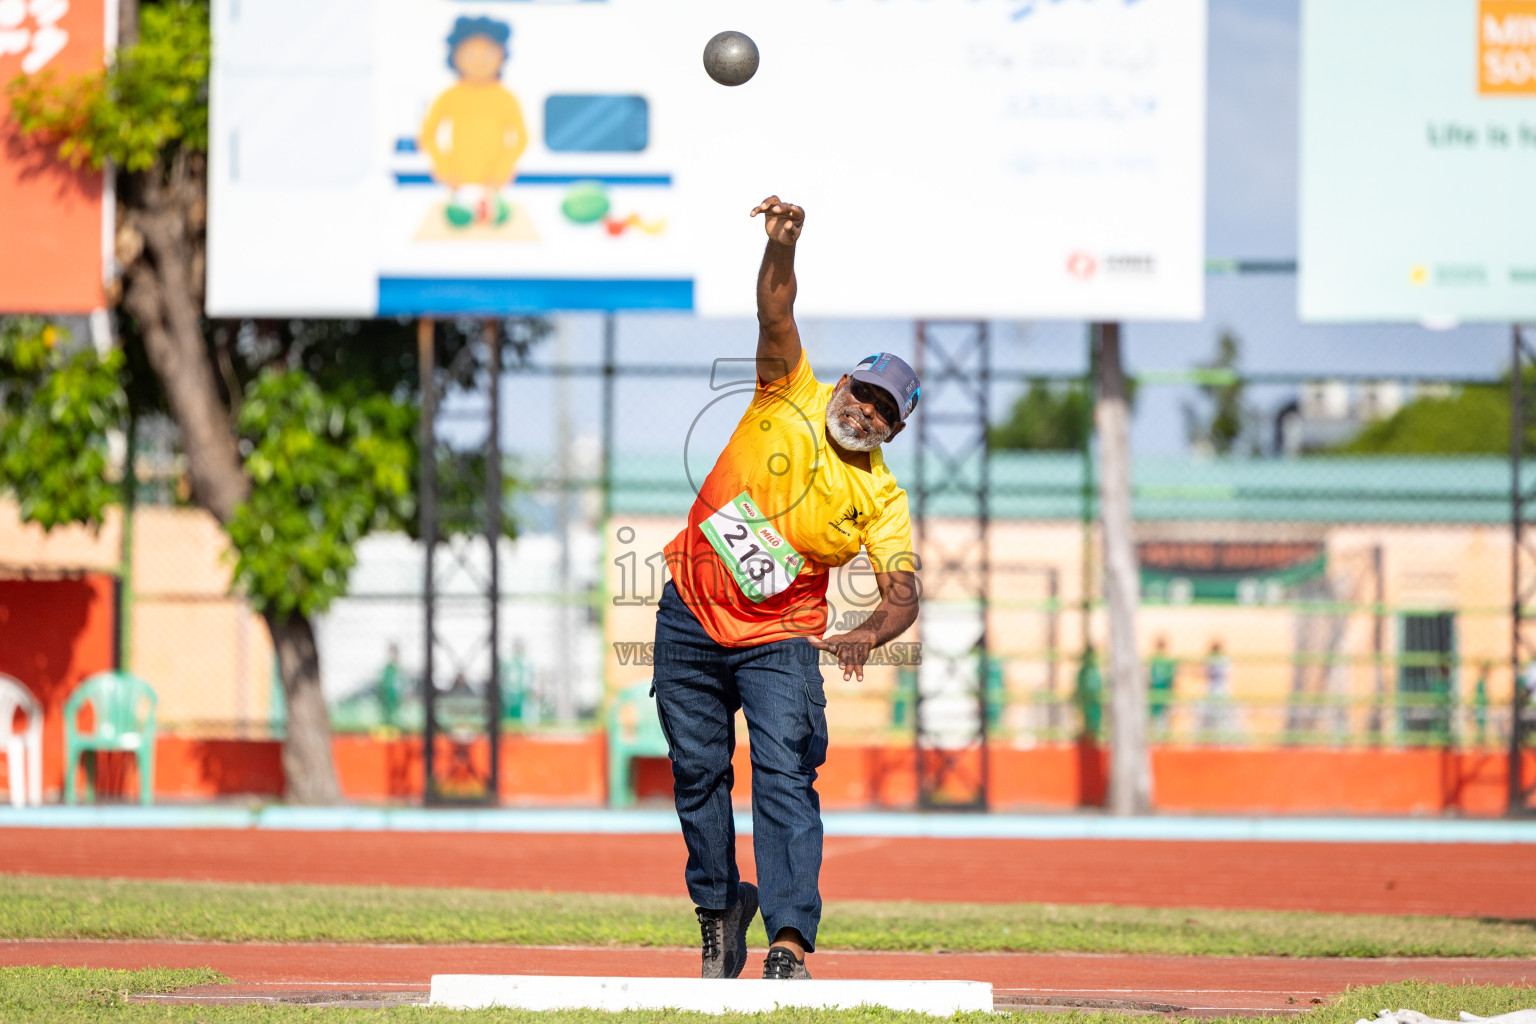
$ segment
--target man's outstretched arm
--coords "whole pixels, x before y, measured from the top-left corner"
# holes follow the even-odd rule
[[[894,570],[875,574],[881,601],[861,625],[850,631],[822,638],[807,638],[814,648],[836,654],[845,681],[856,675],[859,681],[863,681],[863,671],[871,650],[892,640],[907,630],[917,619],[920,592],[915,571]]]
[[[756,372],[761,382],[769,383],[788,376],[798,364],[801,353],[801,340],[792,314],[797,288],[794,269],[795,245],[803,227],[804,211],[800,207],[781,202],[777,196],[770,196],[752,210],[751,216],[764,215],[768,241],[760,267],[757,282],[757,306],[759,333],[756,355]]]

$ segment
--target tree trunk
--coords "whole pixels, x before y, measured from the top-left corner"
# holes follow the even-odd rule
[[[1119,324],[1095,324],[1100,339],[1099,390],[1095,414],[1100,441],[1102,512],[1106,592],[1109,618],[1110,758],[1109,809],[1119,815],[1149,813],[1152,801],[1152,777],[1148,739],[1148,704],[1146,680],[1140,666],[1135,631],[1139,585],[1132,530],[1127,391],[1121,357]]]
[[[124,304],[141,326],[146,351],[182,436],[194,500],[226,525],[249,493],[250,485],[238,453],[229,411],[221,395],[202,327],[202,168],[200,158],[179,157],[167,171],[156,168],[127,177],[124,228],[135,236],[143,252],[129,264]]]
[[[118,254],[127,282],[122,305],[138,321],[149,361],[161,385],[182,439],[194,500],[226,526],[250,493],[251,485],[238,451],[233,412],[221,393],[203,328],[205,165],[201,156],[181,154],[168,166],[124,176]],[[331,803],[338,798],[328,717],[321,692],[319,665],[311,623],[300,615],[280,621],[267,617],[287,701],[288,721],[282,756],[286,794],[297,803]]]
[[[301,614],[281,619],[269,614],[266,619],[277,655],[287,708],[287,733],[282,749],[281,759],[285,782],[285,798],[293,804],[330,804],[338,801],[339,793],[332,753],[328,713],[322,694],[319,662],[312,624]]]
[[[120,48],[129,48],[137,44],[139,40],[139,0],[118,0],[118,11],[117,44]]]

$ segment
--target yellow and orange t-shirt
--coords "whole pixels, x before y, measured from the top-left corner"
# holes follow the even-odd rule
[[[870,453],[870,472],[849,465],[828,448],[824,415],[835,386],[817,381],[803,352],[791,375],[759,388],[719,458],[699,490],[685,528],[664,550],[677,591],[716,643],[729,646],[752,646],[790,638],[822,635],[827,625],[827,573],[866,550],[876,571],[914,570],[908,500],[877,450]]]

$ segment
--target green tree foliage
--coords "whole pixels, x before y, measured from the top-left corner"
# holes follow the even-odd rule
[[[120,497],[108,478],[108,431],[120,425],[127,403],[118,379],[124,357],[116,350],[101,358],[93,347],[72,345],[66,331],[38,317],[20,317],[0,321],[0,491],[9,491],[17,498],[22,519],[48,528],[71,523],[100,524],[106,508]]]
[[[118,51],[105,70],[64,80],[51,74],[17,79],[6,86],[19,139],[37,157],[82,166],[116,165],[118,205],[116,259],[120,269],[119,320],[124,378],[135,413],[165,410],[178,426],[191,497],[228,531],[237,559],[236,580],[263,612],[275,646],[290,718],[282,756],[288,797],[303,802],[331,802],[338,796],[311,617],[344,591],[357,540],[380,526],[413,528],[416,407],[423,388],[442,390],[477,377],[478,327],[454,324],[438,332],[437,360],[444,370],[431,380],[418,379],[413,325],[391,321],[209,321],[203,316],[207,194],[209,10],[206,0],[165,0],[143,8],[136,42]],[[538,340],[539,323],[518,321],[502,332],[504,351]],[[47,514],[59,521],[100,513],[87,496]],[[93,423],[110,430],[121,415],[120,404],[96,403]],[[447,530],[484,521],[484,514],[444,518]]]
[[[1509,455],[1511,419],[1508,380],[1498,385],[1459,388],[1448,396],[1421,397],[1405,405],[1389,418],[1371,424],[1352,440],[1331,450],[1342,454],[1458,455]]]
[[[1041,381],[1032,381],[1026,391],[1015,403],[1008,420],[992,429],[990,441],[994,449],[1048,451],[1080,450],[1091,428],[1092,410],[1086,387],[1078,383],[1064,387],[1053,387]]]
[[[237,556],[236,580],[259,609],[313,615],[344,592],[357,541],[374,528],[417,530],[415,507],[419,386],[414,324],[400,321],[204,321],[204,344],[217,376],[218,400],[236,424],[250,494],[226,525]],[[173,0],[143,7],[139,44],[120,52],[108,69],[64,80],[51,74],[15,78],[8,86],[13,115],[22,135],[53,145],[60,160],[99,168],[108,161],[127,172],[165,171],[180,157],[207,151],[210,38],[207,3]],[[105,480],[104,430],[122,428],[126,405],[114,373],[126,384],[136,412],[171,411],[146,353],[145,328],[134,316],[120,317],[121,349],[101,364],[90,351],[38,363],[41,342],[6,335],[4,358],[13,350],[32,361],[34,386],[7,388],[6,480],[31,480],[29,509],[44,522],[99,521],[102,508],[118,497]],[[470,457],[440,468],[444,534],[482,529],[483,461]],[[485,371],[477,324],[449,324],[437,333],[438,390],[469,385]],[[549,331],[543,320],[511,320],[502,326],[503,361],[516,362]],[[93,485],[38,489],[37,481],[81,481],[94,474]],[[132,267],[156,258],[142,249],[122,255]],[[68,403],[37,404],[58,392],[70,396]],[[200,296],[201,255],[193,255],[196,286]],[[56,425],[45,439],[37,426],[47,421]],[[512,536],[515,524],[504,515],[503,532]],[[33,467],[26,478],[10,466]],[[78,458],[63,460],[60,453],[78,450]],[[93,367],[103,379],[84,380]],[[75,433],[57,430],[61,418]]]
[[[13,115],[22,134],[54,143],[58,157],[73,166],[87,165],[99,169],[108,161],[129,172],[147,170],[173,148],[206,153],[208,137],[207,87],[211,60],[211,41],[207,3],[174,0],[142,8],[141,43],[125,51],[105,70],[64,80],[53,72],[17,77],[8,85]]]
[[[421,399],[415,322],[385,319],[381,320],[310,320],[222,321],[211,325],[210,340],[227,404],[241,410],[242,449],[253,484],[252,504],[270,483],[257,472],[255,436],[245,422],[244,404],[253,400],[261,376],[278,369],[310,380],[326,403],[343,408],[383,409],[383,402],[409,415],[381,417],[372,430],[405,446],[409,453],[407,495],[387,517],[374,519],[372,528],[400,529],[419,539],[420,533],[414,498],[419,491],[419,404]],[[481,452],[451,452],[441,446],[437,454],[439,537],[477,533],[484,531],[485,460]],[[483,387],[487,355],[478,321],[441,323],[435,333],[436,392],[440,395],[451,389]],[[509,366],[523,361],[552,328],[546,320],[514,317],[499,324],[502,365]],[[502,477],[504,508],[520,484],[504,470]],[[500,531],[508,538],[518,535],[513,515],[503,512]],[[377,507],[373,493],[363,486],[358,492],[358,508]],[[295,406],[279,404],[274,415],[310,419]],[[322,577],[315,584],[323,592],[332,585]]]
[[[1087,387],[1081,382],[1054,384],[1034,379],[1015,403],[1007,421],[990,429],[990,444],[995,450],[1076,451],[1081,449],[1093,430],[1093,408]],[[1134,409],[1138,388],[1135,379],[1127,379],[1127,402]]]
[[[313,616],[345,592],[349,572],[356,563],[355,543],[372,529],[399,527],[410,514],[415,451],[411,439],[418,417],[416,408],[385,395],[368,395],[349,401],[325,392],[303,371],[268,369],[258,376],[240,409],[240,429],[250,448],[244,464],[253,481],[252,495],[238,510],[227,530],[238,554],[236,576],[261,610]]]
[[[1251,435],[1255,417],[1246,400],[1246,385],[1236,372],[1241,359],[1241,340],[1231,330],[1224,330],[1218,337],[1216,354],[1211,361],[1201,366],[1207,379],[1198,386],[1207,406],[1204,411],[1186,402],[1184,409],[1187,435],[1191,445],[1208,449],[1218,455],[1232,455],[1245,435]],[[1257,448],[1256,439],[1251,447]]]

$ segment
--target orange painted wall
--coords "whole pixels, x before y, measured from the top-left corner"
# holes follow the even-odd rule
[[[191,800],[238,794],[278,797],[283,791],[279,741],[208,740],[164,734],[157,740],[156,793],[158,800]],[[505,736],[502,749],[501,790],[508,805],[599,806],[606,802],[605,738],[597,733],[572,736]],[[383,739],[347,735],[333,738],[333,754],[342,790],[347,799],[365,802],[406,802],[419,800],[423,789],[422,742],[418,736]],[[467,752],[472,766],[483,772],[489,748],[482,741]],[[453,754],[445,740],[437,747],[437,756],[447,766]],[[129,797],[137,792],[129,779],[121,794]],[[115,776],[102,788],[116,793]]]
[[[1502,815],[1506,802],[1507,758],[1502,752],[1418,750],[1260,750],[1162,749],[1155,752],[1156,805],[1163,810],[1208,812],[1261,810],[1288,813],[1421,814],[1454,809],[1472,815]],[[1536,751],[1529,751],[1525,762],[1526,778],[1536,775]]]
[[[70,692],[89,675],[113,668],[114,626],[113,579],[105,575],[89,575],[82,578],[51,580],[0,580],[0,672],[21,681],[44,706],[44,754],[43,769],[45,794],[60,792],[63,780],[63,706]]]
[[[102,270],[102,174],[73,170],[54,161],[49,151],[19,137],[6,102],[0,105],[0,312],[43,313],[84,313],[103,305]],[[105,20],[103,0],[69,0],[68,9],[53,28],[67,33],[67,43],[36,73],[60,80],[103,67]],[[7,83],[22,74],[27,52],[0,56],[0,83]],[[33,4],[19,28],[28,33],[29,44],[37,39],[37,13],[46,5]]]
[[[1469,815],[1496,816],[1505,812],[1507,758],[1494,751],[1263,749],[1158,748],[1153,751],[1156,808],[1168,812],[1206,813],[1429,814],[1451,811]],[[1063,810],[1102,804],[1107,787],[1108,753],[1091,745],[1053,745],[1028,748],[998,747],[989,752],[992,805],[996,810]],[[916,800],[915,760],[911,747],[833,747],[817,785],[824,809],[911,808]],[[665,798],[670,792],[670,767],[666,759],[642,759],[637,767],[637,792],[645,798]],[[750,753],[741,745],[734,760],[736,804],[750,804]],[[1536,751],[1527,751],[1523,768],[1528,785],[1536,779]]]
[[[1453,812],[1492,817],[1504,813],[1505,757],[1493,752],[1170,749],[1154,750],[1157,808],[1166,812],[1402,815]],[[606,801],[606,742],[601,734],[567,736],[509,735],[504,740],[501,782],[504,804],[511,806],[603,806]],[[214,741],[163,735],[157,746],[156,795],[163,800],[194,800],[234,794],[280,797],[282,785],[278,743],[271,741]],[[1060,746],[992,750],[990,768],[994,809],[1002,811],[1062,811],[1103,802],[1108,758],[1097,747]],[[817,786],[824,809],[908,809],[916,802],[915,758],[909,746],[845,746],[832,749]],[[377,739],[342,735],[333,744],[344,796],[359,802],[413,802],[420,799],[423,779],[420,738]],[[667,800],[671,790],[670,764],[664,759],[648,758],[637,763],[637,791],[642,799]],[[750,806],[751,782],[749,751],[743,745],[737,750],[735,796],[738,807]],[[130,774],[119,770],[107,774],[104,791],[136,792]],[[470,762],[483,766],[488,749],[482,744],[469,750]],[[1525,761],[1526,780],[1536,780],[1536,750]]]
[[[993,803],[996,808],[1069,808],[1098,805],[1103,800],[1107,775],[1107,756],[1093,745],[1063,745],[1028,749],[996,748],[990,752],[989,777]],[[834,743],[818,776],[817,787],[823,808],[908,809],[917,802],[916,757],[909,745],[838,745]],[[638,795],[647,798],[664,798],[671,793],[670,763],[664,758],[640,759],[636,774]],[[750,805],[751,783],[750,752],[746,744],[738,746],[733,760],[735,804],[744,807]],[[952,770],[964,779],[974,779],[979,771],[978,757],[959,758]]]

